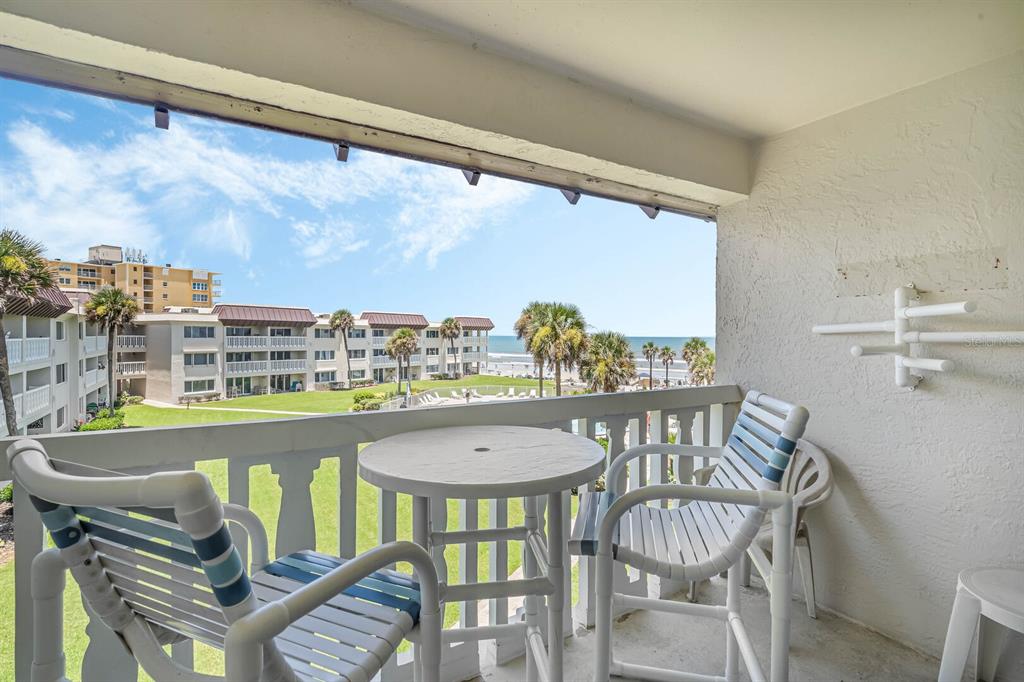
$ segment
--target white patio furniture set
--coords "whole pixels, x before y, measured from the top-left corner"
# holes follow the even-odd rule
[[[802,510],[825,499],[832,485],[826,458],[801,438],[807,419],[807,410],[757,392],[749,392],[724,447],[654,444],[627,449],[606,465],[606,452],[592,440],[557,430],[507,426],[459,427],[408,432],[378,440],[360,454],[361,476],[384,491],[414,495],[414,542],[388,542],[346,561],[306,549],[269,561],[265,533],[257,517],[245,507],[221,503],[204,475],[189,471],[129,476],[49,459],[39,443],[21,439],[7,450],[11,470],[36,507],[56,547],[38,554],[33,566],[35,640],[32,675],[36,682],[64,680],[61,626],[64,570],[70,570],[92,611],[119,636],[142,667],[155,679],[221,680],[186,668],[164,653],[163,645],[190,639],[224,649],[227,680],[371,680],[406,639],[414,642],[414,679],[440,680],[442,643],[513,637],[524,639],[528,680],[562,680],[563,617],[569,552],[597,557],[597,652],[592,676],[599,681],[618,674],[660,680],[738,679],[740,661],[752,679],[787,680],[790,600],[794,540],[801,535]],[[726,629],[725,677],[710,677],[620,661],[612,655],[612,609],[649,609],[721,619]],[[443,551],[449,545],[516,539],[524,543],[523,579],[447,585]],[[672,580],[697,581],[728,572],[726,605],[695,604],[615,593],[612,570],[617,562]],[[743,562],[747,555],[771,589],[771,660],[769,676],[762,672],[738,607]],[[454,532],[443,524],[444,500],[524,497],[525,524]],[[707,485],[659,483],[625,491],[627,466],[652,455],[712,459],[717,463]],[[441,631],[442,604],[524,595],[525,614],[521,621]],[[569,490],[591,484],[605,470],[607,491],[583,493],[572,537],[566,538]],[[225,520],[244,528],[252,545],[250,571],[246,571]],[[758,545],[770,516],[771,556]],[[414,577],[389,569],[399,561],[413,565]]]

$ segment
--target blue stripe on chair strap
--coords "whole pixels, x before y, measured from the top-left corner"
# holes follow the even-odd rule
[[[408,588],[415,591],[419,591],[419,584],[409,576],[391,570],[383,570],[370,574],[375,579]],[[313,564],[318,564],[332,570],[343,565],[346,560],[316,553],[307,550],[303,550],[288,556],[296,557]]]
[[[162,557],[166,559],[197,568],[201,568],[200,561],[194,553],[171,546],[162,544],[130,534],[85,521],[81,521],[82,527],[88,534],[106,539],[123,545],[132,548]]]
[[[760,459],[736,436],[730,436],[728,443],[733,450],[742,457],[753,470],[763,476],[765,468],[764,462]]]
[[[236,548],[232,548],[231,552],[225,556],[223,560],[215,564],[207,562],[202,562],[202,566],[212,586],[225,585],[234,581],[237,577],[243,573],[243,569],[241,559]]]
[[[742,425],[750,432],[760,437],[767,443],[772,443],[778,437],[778,433],[759,422],[747,414],[741,412],[737,418],[737,422]]]
[[[206,538],[198,539],[191,539],[191,545],[195,548],[195,553],[202,561],[208,561],[224,554],[232,545],[232,539],[230,533],[227,528],[226,523],[222,523],[221,527],[214,533]]]
[[[187,550],[191,548],[191,539],[184,531],[161,524],[100,508],[90,507],[76,507],[77,513],[106,525],[128,529],[142,534],[160,538],[173,543]]]
[[[775,483],[780,483],[784,474],[784,470],[771,466],[766,466],[762,477]]]
[[[246,574],[242,573],[235,581],[228,585],[219,587],[212,586],[213,593],[220,604],[225,607],[235,606],[243,601],[251,594],[252,590],[250,582]]]
[[[419,600],[404,599],[382,592],[364,587],[361,581],[344,590],[343,594],[351,597],[368,601],[404,611],[410,615],[414,622],[418,622],[420,607]],[[319,578],[320,575],[301,569],[278,560],[268,565],[264,570],[268,574],[291,579],[306,584],[310,583]]]
[[[416,599],[420,596],[418,590],[376,579],[375,574],[360,579],[359,584],[365,588],[375,590],[384,594],[406,599]],[[320,565],[307,562],[294,554],[278,559],[278,561],[302,570],[322,576],[332,570]]]
[[[790,460],[790,456],[786,453],[777,450],[773,451],[769,460],[769,464],[776,468],[782,469],[783,471],[788,467]]]
[[[777,440],[775,448],[791,456],[794,452],[796,448],[796,442],[788,439],[780,435]]]

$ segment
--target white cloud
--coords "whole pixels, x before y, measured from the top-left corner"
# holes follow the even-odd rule
[[[370,242],[366,239],[358,239],[356,227],[346,222],[337,220],[323,223],[316,223],[301,221],[292,223],[292,243],[299,248],[300,255],[304,258],[308,267],[313,268],[339,261],[345,255],[365,248]]]
[[[228,211],[196,230],[195,237],[198,241],[214,249],[227,249],[244,261],[249,261],[251,254],[251,240],[249,230],[245,225],[237,221],[233,209]]]
[[[99,144],[67,145],[38,124],[21,121],[7,127],[7,138],[16,151],[15,158],[0,162],[1,222],[45,241],[58,256],[74,257],[99,238],[156,252],[164,248],[162,229],[169,221],[195,220],[197,212],[216,204],[218,217],[198,230],[188,230],[194,242],[227,248],[242,260],[251,258],[253,237],[248,226],[259,213],[291,223],[293,244],[310,267],[319,267],[367,246],[374,232],[334,218],[337,207],[365,201],[387,200],[375,213],[385,230],[382,246],[397,246],[404,263],[423,258],[434,268],[440,255],[466,241],[471,235],[526,199],[532,186],[484,176],[477,187],[469,187],[459,171],[372,153],[354,152],[349,163],[337,163],[325,143],[323,160],[288,160],[245,145],[253,134],[215,122],[174,116],[170,131],[155,130],[147,120],[143,131]],[[295,203],[314,212],[294,216]]]

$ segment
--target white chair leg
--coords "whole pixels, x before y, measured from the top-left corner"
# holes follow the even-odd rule
[[[441,610],[437,613],[426,614],[421,612],[420,623],[420,641],[417,649],[421,649],[420,658],[420,679],[424,682],[441,682],[441,665],[442,639],[441,632],[444,611],[443,604]]]
[[[594,682],[606,682],[609,678],[612,653],[611,633],[612,607],[612,578],[613,560],[610,552],[603,554],[599,553],[596,558],[596,607],[595,630],[596,637]]]
[[[1006,637],[1007,629],[998,623],[982,616],[980,620],[978,630],[977,663],[975,673],[975,679],[990,682],[994,681],[997,667]]]
[[[740,582],[741,586],[746,587],[750,586],[752,562],[747,552],[744,552],[740,560]]]
[[[687,593],[687,598],[689,602],[693,603],[697,603],[697,597],[698,581],[690,581]]]
[[[961,682],[980,615],[980,602],[968,592],[958,588],[949,623],[938,678],[938,682]]]
[[[725,677],[728,682],[737,682],[738,676],[739,651],[737,639],[728,618],[725,623],[726,633],[726,663]],[[726,606],[730,615],[734,614],[739,615],[740,584],[742,575],[741,567],[734,565],[727,570],[727,591]]]
[[[803,536],[797,538],[795,547],[796,561],[799,568],[808,615],[812,618],[816,618],[815,593],[812,559],[809,537]]]

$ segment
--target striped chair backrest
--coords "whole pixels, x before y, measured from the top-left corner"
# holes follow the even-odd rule
[[[60,505],[32,496],[31,500],[38,511],[55,545],[59,548],[89,604],[107,625],[119,631],[132,612],[149,622],[160,643],[169,643],[185,637],[221,647],[229,624],[224,610],[237,606],[251,595],[251,586],[227,527],[206,538],[194,539],[181,529],[172,509],[140,507],[128,508]],[[51,460],[56,470],[73,475],[118,476],[122,474]]]
[[[708,485],[716,487],[757,490],[778,490],[800,438],[803,434],[808,418],[808,410],[751,390],[746,395],[717,467]]]

